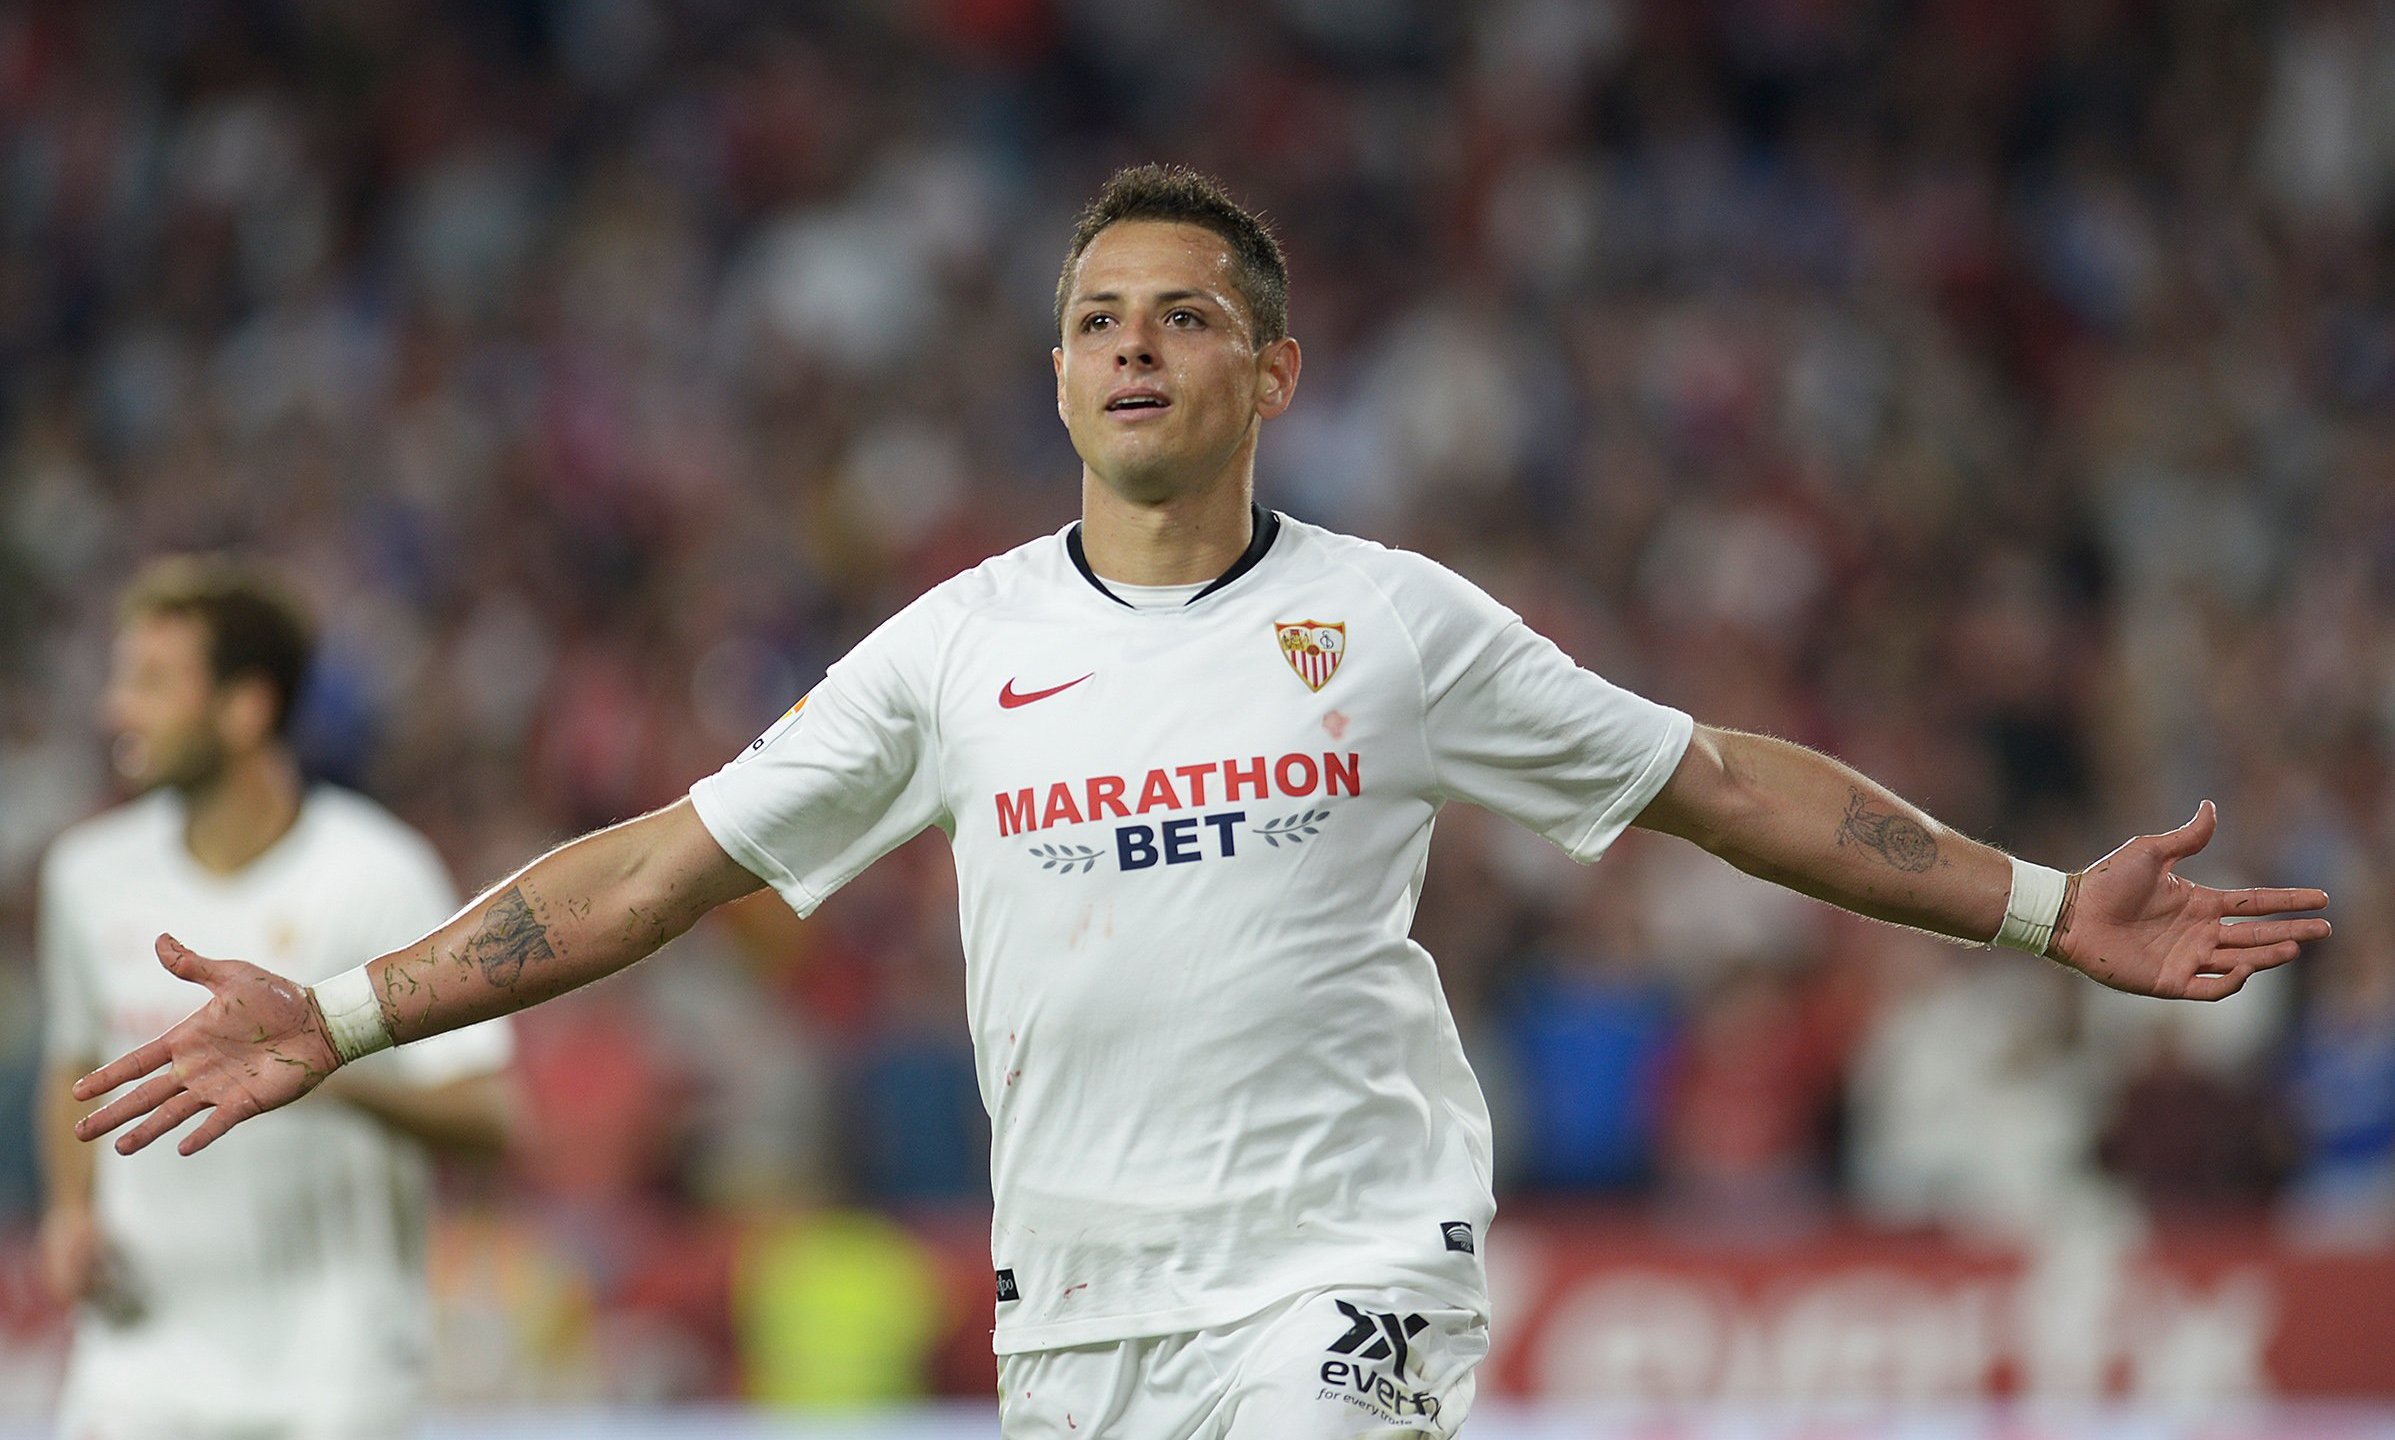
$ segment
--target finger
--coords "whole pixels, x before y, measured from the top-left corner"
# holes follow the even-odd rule
[[[213,988],[219,963],[193,951],[170,935],[161,933],[153,947],[162,966],[179,978]]]
[[[2223,972],[2241,968],[2252,972],[2277,967],[2300,957],[2303,947],[2298,943],[2289,939],[2269,946],[2216,953],[2215,962]]]
[[[217,1106],[196,1129],[179,1143],[178,1152],[186,1157],[208,1146],[247,1116],[245,1113],[237,1113],[224,1106]]]
[[[87,1116],[77,1123],[75,1129],[79,1139],[91,1140],[149,1112],[184,1088],[180,1077],[168,1073],[156,1077]]]
[[[2224,913],[2244,916],[2324,909],[2330,901],[2323,890],[2304,888],[2254,888],[2219,892]]]
[[[2173,831],[2155,837],[2167,865],[2197,854],[2209,843],[2216,829],[2217,813],[2213,803],[2207,799],[2200,804],[2196,813],[2186,824]]]
[[[2226,950],[2275,945],[2283,941],[2310,943],[2325,940],[2332,931],[2329,922],[2319,919],[2280,920],[2224,923],[2218,927],[2218,945]]]
[[[2217,1001],[2236,994],[2253,972],[2241,962],[2237,967],[2222,975],[2200,975],[2192,978],[2183,991],[2184,998],[2201,1001]]]
[[[170,1056],[165,1037],[161,1036],[79,1079],[71,1090],[77,1100],[90,1100],[154,1071],[168,1063]]]
[[[118,1140],[116,1144],[117,1153],[130,1155],[145,1147],[208,1107],[208,1102],[190,1091],[185,1091],[161,1105],[141,1125]]]

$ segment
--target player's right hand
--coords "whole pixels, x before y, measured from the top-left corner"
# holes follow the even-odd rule
[[[181,1155],[195,1154],[244,1119],[298,1100],[340,1064],[320,1012],[304,986],[243,962],[203,958],[167,935],[159,936],[155,952],[168,972],[209,989],[211,1000],[158,1038],[79,1079],[72,1090],[78,1100],[89,1100],[164,1068],[163,1072],[80,1120],[74,1131],[88,1142],[138,1117],[148,1117],[116,1142],[118,1153],[132,1154],[205,1110],[209,1116],[177,1145]]]

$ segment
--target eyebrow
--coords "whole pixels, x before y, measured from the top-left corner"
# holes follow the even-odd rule
[[[1157,304],[1193,299],[1213,301],[1214,297],[1203,291],[1192,289],[1181,289],[1163,292],[1154,297]],[[1118,292],[1106,291],[1075,296],[1070,303],[1075,306],[1097,303],[1120,303],[1123,297]]]

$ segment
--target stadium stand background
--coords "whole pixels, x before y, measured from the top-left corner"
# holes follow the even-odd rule
[[[1299,516],[1429,551],[1480,580],[1594,669],[1708,718],[1828,747],[1978,836],[2066,865],[2217,799],[2225,825],[2198,878],[2324,885],[2338,896],[2336,941],[2213,1010],[2125,1002],[2050,970],[1852,922],[1637,835],[1591,873],[1476,813],[1445,818],[1420,919],[1495,1107],[1507,1214],[1797,1249],[1857,1228],[2027,1243],[2078,1216],[2106,1235],[2185,1222],[2383,1263],[2395,1223],[2395,330],[2395,11],[2359,0],[1715,0],[1709,4],[1428,0],[886,0],[759,7],[719,0],[399,3],[16,6],[0,26],[0,1226],[28,1232],[35,1195],[23,1109],[36,1054],[29,881],[47,839],[109,798],[93,713],[117,583],[162,548],[237,546],[287,563],[328,622],[305,729],[310,764],[391,804],[478,886],[554,840],[670,799],[783,710],[843,648],[929,583],[1071,518],[1076,467],[1051,407],[1049,294],[1072,210],[1116,164],[1161,157],[1210,168],[1270,215],[1291,252],[1305,389],[1262,447],[1261,496]],[[949,862],[919,841],[802,926],[765,899],[721,916],[633,975],[526,1017],[523,1078],[540,1123],[503,1175],[457,1175],[442,1241],[452,1395],[486,1401],[813,1400],[869,1376],[886,1393],[986,1394],[983,1122],[966,1047]],[[33,1414],[50,1353],[19,1248],[0,1267],[12,1333],[0,1407]]]

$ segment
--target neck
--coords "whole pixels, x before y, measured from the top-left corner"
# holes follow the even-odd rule
[[[1092,569],[1103,578],[1139,585],[1175,585],[1212,581],[1235,563],[1251,541],[1252,466],[1228,467],[1212,484],[1155,502],[1128,499],[1084,467],[1082,543]]]
[[[223,874],[236,873],[261,856],[288,832],[298,817],[302,788],[296,764],[282,746],[275,745],[227,764],[221,773],[206,784],[186,791],[185,845],[192,856],[204,869]]]

